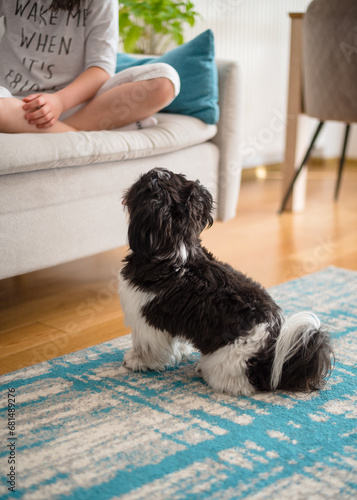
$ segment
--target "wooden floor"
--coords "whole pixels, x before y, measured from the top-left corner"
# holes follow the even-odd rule
[[[281,197],[281,180],[278,172],[270,172],[266,179],[247,178],[243,179],[236,219],[226,223],[216,222],[213,227],[203,234],[203,242],[219,259],[227,262],[256,279],[267,287],[314,272],[331,265],[357,270],[357,169],[349,164],[344,175],[339,203],[332,202],[336,170],[321,168],[309,172],[306,211],[300,214],[285,213],[281,216],[276,215]],[[0,375],[5,373],[115,338],[128,332],[123,323],[123,316],[117,294],[117,273],[127,249],[123,248],[42,271],[0,281]]]

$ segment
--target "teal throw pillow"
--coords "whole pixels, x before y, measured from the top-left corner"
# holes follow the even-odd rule
[[[181,90],[179,94],[164,111],[174,113],[187,115],[196,117],[209,124],[214,124],[218,122],[219,115],[218,96],[218,81],[217,68],[215,62],[214,38],[212,30],[207,30],[192,40],[174,49],[159,57],[136,58],[127,54],[117,54],[117,60],[116,73],[130,67],[157,62],[163,62],[169,64],[175,68],[179,75],[181,80]]]

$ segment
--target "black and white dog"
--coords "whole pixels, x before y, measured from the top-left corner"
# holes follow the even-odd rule
[[[119,291],[126,322],[132,329],[133,348],[124,357],[124,365],[133,371],[162,370],[181,361],[182,355],[188,353],[192,345],[201,352],[201,358],[197,370],[214,390],[234,395],[250,395],[257,391],[283,390],[308,391],[320,388],[331,367],[332,350],[328,333],[314,314],[307,312],[298,313],[286,319],[279,307],[263,287],[230,266],[218,261],[201,245],[200,234],[205,227],[212,225],[212,196],[200,183],[187,180],[185,176],[176,174],[164,169],[155,169],[143,175],[126,193],[123,202],[129,213],[128,239],[131,250],[124,260],[125,264],[120,273]]]

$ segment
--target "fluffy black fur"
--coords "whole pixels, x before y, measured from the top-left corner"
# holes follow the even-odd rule
[[[165,330],[174,337],[185,337],[203,354],[212,354],[220,348],[234,342],[239,338],[248,338],[254,328],[262,323],[266,324],[269,333],[266,345],[249,360],[246,371],[250,382],[257,390],[271,390],[270,378],[275,354],[275,344],[284,320],[281,309],[262,286],[232,267],[217,260],[201,245],[200,234],[204,228],[212,225],[213,196],[199,183],[187,180],[184,176],[162,169],[155,169],[142,176],[126,193],[123,201],[127,208],[130,216],[128,235],[131,252],[127,255],[121,275],[141,292],[151,292],[156,296],[142,308],[142,313],[147,323],[160,330]],[[331,350],[328,334],[321,328],[302,350],[285,363],[278,389],[307,390],[320,388],[331,367]]]

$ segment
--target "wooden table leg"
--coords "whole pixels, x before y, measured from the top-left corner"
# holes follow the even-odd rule
[[[282,188],[282,197],[284,196],[294,175],[294,171],[302,160],[308,141],[308,117],[302,115],[303,111],[302,63],[302,30],[304,14],[289,14],[291,22],[290,60],[287,115],[287,121],[285,147],[285,158],[282,170],[283,177]],[[295,184],[292,195],[286,205],[286,210],[300,211],[304,209],[305,205],[306,177],[306,166],[304,168]]]

